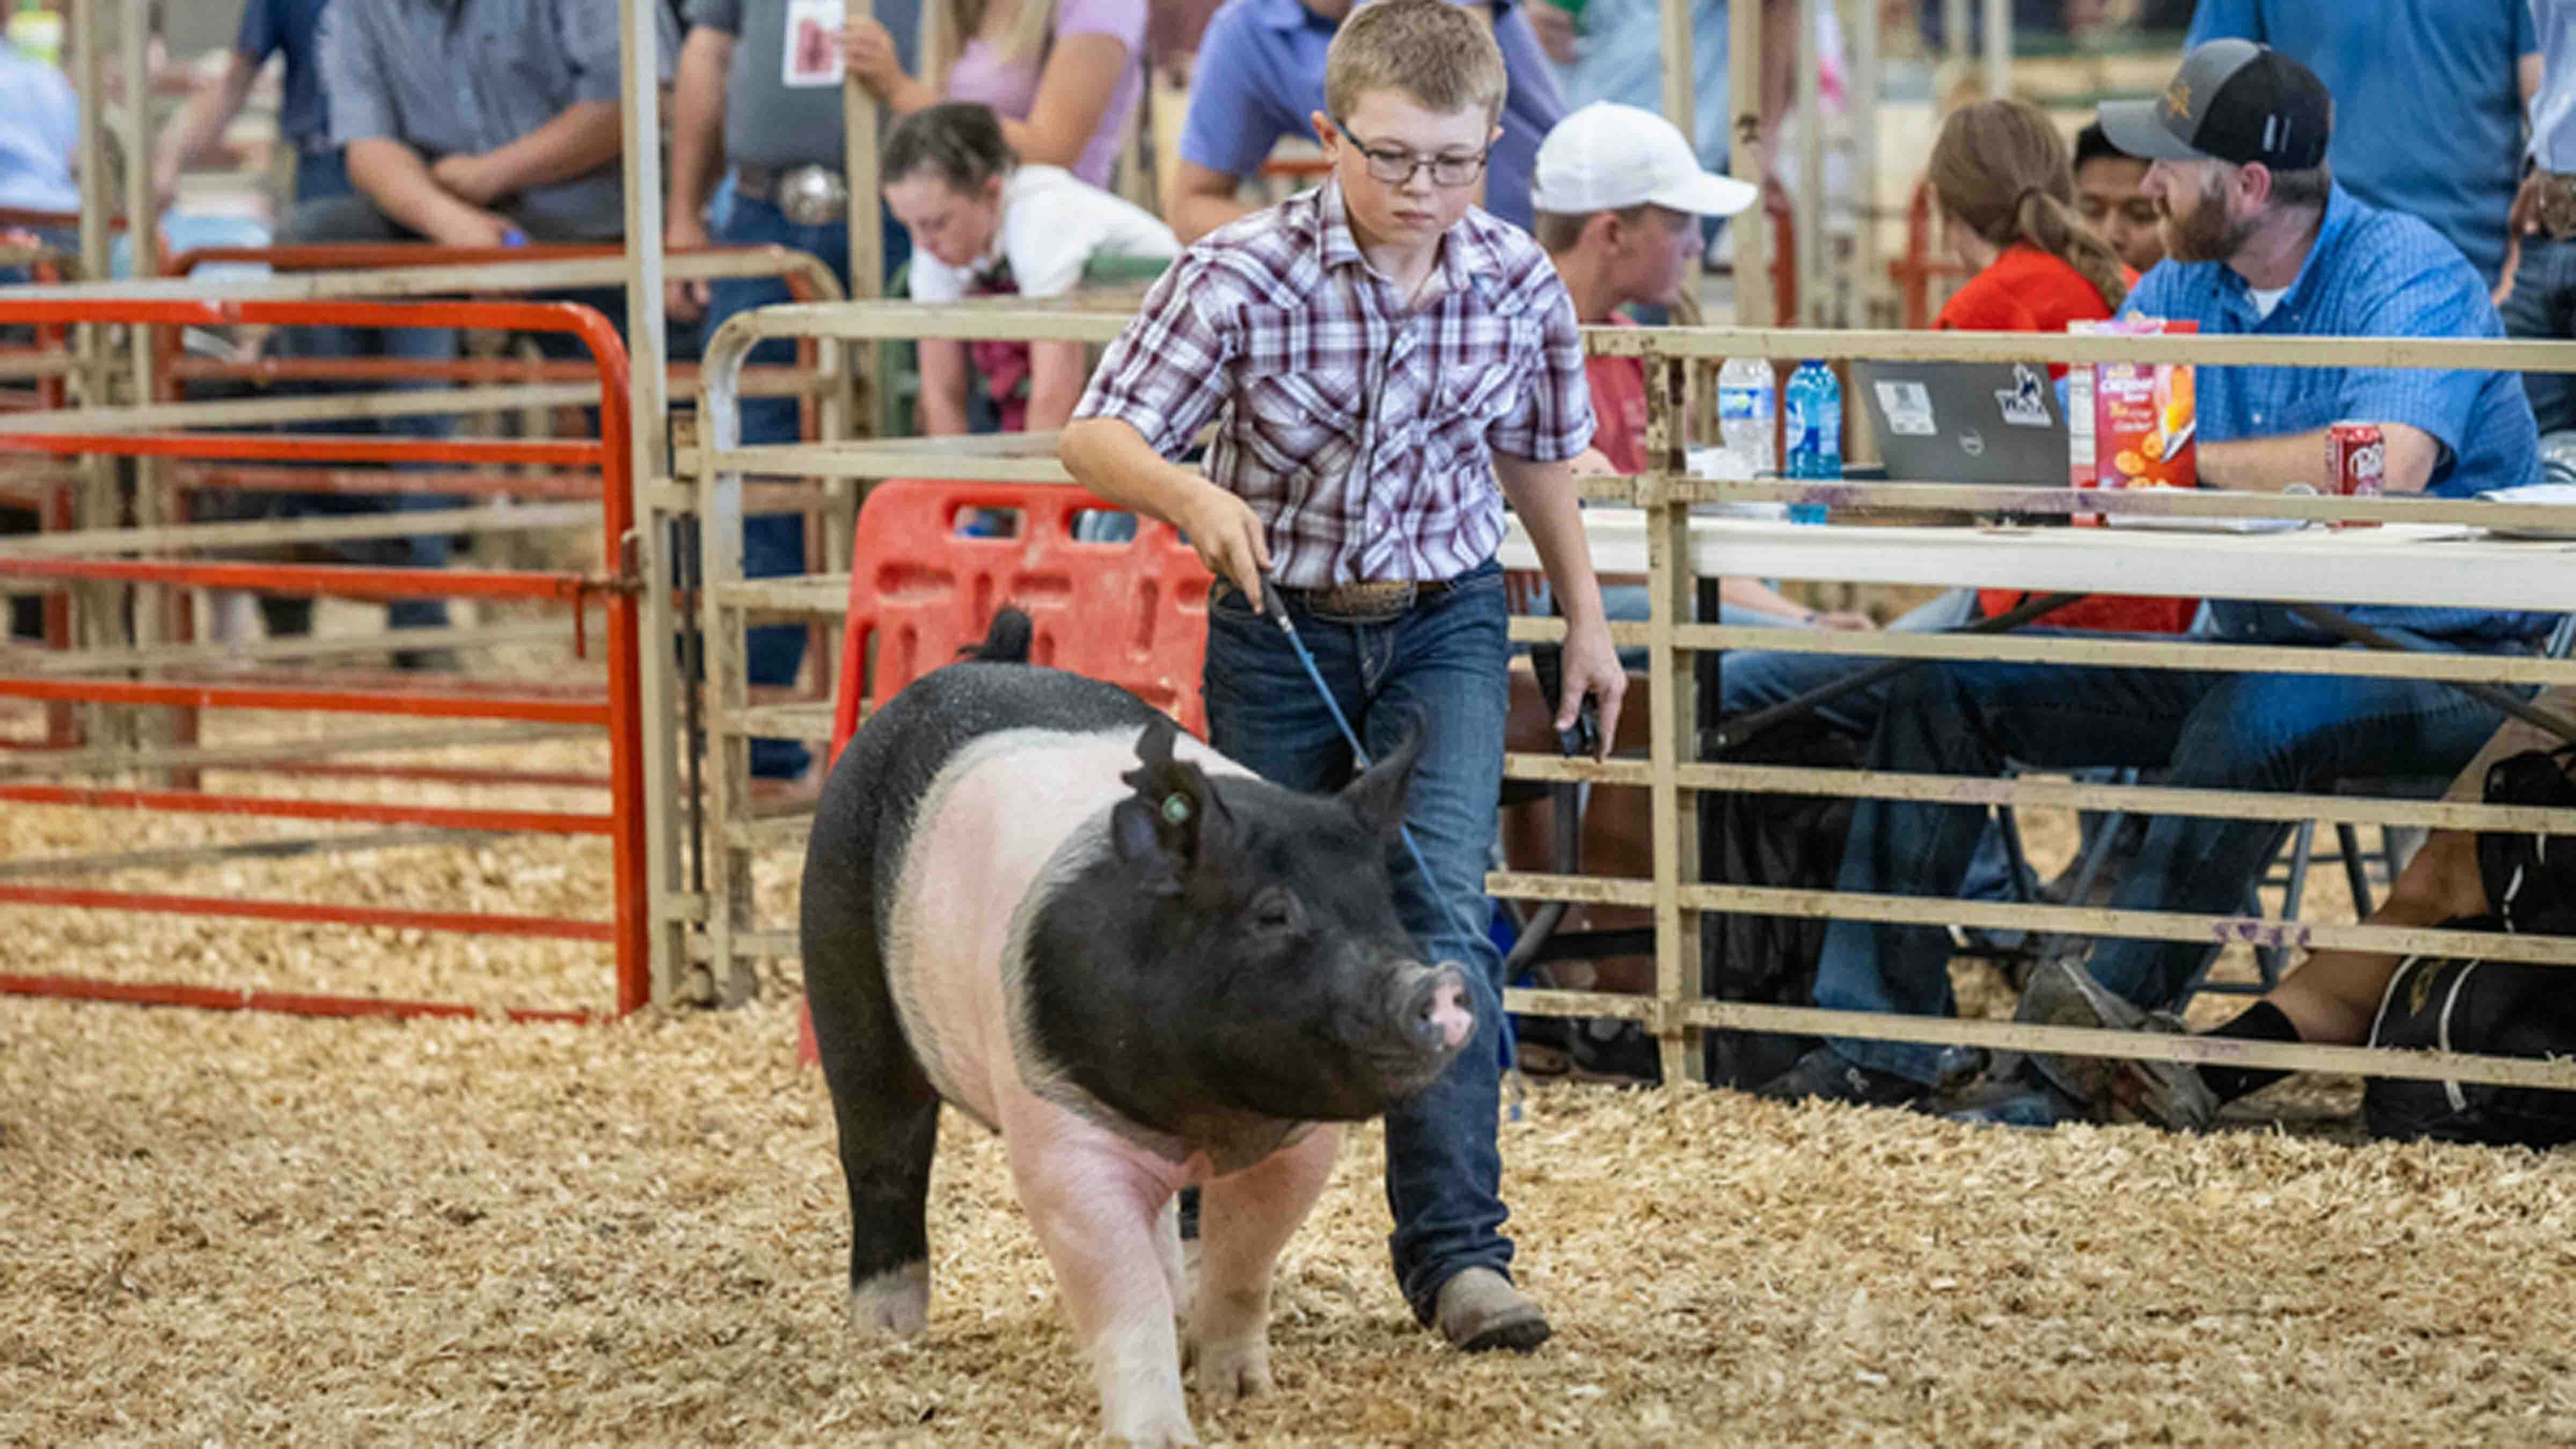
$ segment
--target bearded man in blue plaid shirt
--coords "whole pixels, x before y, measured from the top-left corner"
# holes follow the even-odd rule
[[[1535,1348],[1550,1332],[1545,1316],[1510,1283],[1497,1143],[1501,962],[1487,937],[1483,871],[1494,838],[1506,710],[1507,608],[1496,561],[1508,496],[1534,542],[1568,617],[1562,730],[1587,694],[1600,700],[1603,740],[1613,738],[1624,678],[1608,636],[1568,465],[1588,444],[1593,426],[1574,305],[1535,241],[1473,206],[1507,84],[1497,42],[1466,9],[1436,0],[1386,0],[1355,11],[1327,54],[1327,112],[1311,118],[1334,169],[1323,187],[1214,231],[1181,256],[1106,355],[1063,438],[1063,459],[1078,481],[1113,503],[1174,523],[1221,579],[1210,600],[1204,691],[1213,746],[1274,783],[1315,792],[1347,782],[1353,755],[1282,631],[1260,613],[1264,573],[1271,573],[1326,682],[1372,757],[1391,751],[1409,729],[1427,730],[1405,812],[1432,879],[1399,856],[1390,863],[1405,924],[1431,959],[1466,963],[1478,1033],[1439,1082],[1386,1118],[1394,1272],[1415,1315],[1464,1350]],[[1211,418],[1218,426],[1205,477],[1174,463]],[[1211,1189],[1207,1233],[1212,1271],[1228,1228],[1221,1182]]]
[[[2299,62],[2246,40],[2217,40],[2192,51],[2160,99],[2102,107],[2103,127],[2121,150],[2154,160],[2142,192],[2159,202],[2168,256],[2128,296],[2129,314],[2197,321],[2202,335],[2500,337],[2503,330],[2477,270],[2423,220],[2363,204],[2333,182],[2324,160],[2333,104],[2320,81]],[[2500,711],[2445,684],[2394,678],[1973,663],[1919,667],[1895,683],[1868,757],[1871,770],[1995,776],[2009,760],[2050,769],[2107,766],[2165,767],[2172,787],[2317,792],[2344,778],[2453,775],[2499,727]],[[2537,432],[2517,376],[2461,370],[2203,366],[2197,377],[2200,476],[2223,489],[2331,491],[2324,430],[2335,421],[2373,421],[2386,437],[2385,491],[2461,498],[2537,479]],[[2110,904],[2116,908],[2235,915],[2287,827],[2273,822],[2170,816],[2155,819]],[[1867,799],[1856,810],[1837,887],[1848,892],[1953,897],[1984,823],[1983,808]],[[1835,921],[1818,962],[1817,1004],[1858,1011],[1951,1015],[1950,940],[1943,927]],[[2075,1020],[2060,1004],[2080,997],[2083,1019],[2130,1025],[2175,1002],[2214,948],[2191,942],[2105,939],[2083,968],[2044,967],[2023,997],[2025,1020]],[[1762,1090],[1769,1095],[1892,1104],[1925,1097],[1942,1071],[1937,1045],[1835,1038]],[[2350,607],[2348,617],[2460,650],[2527,652],[2554,626],[2555,616],[2461,609]],[[2213,599],[2205,627],[2232,641],[2325,645],[2339,642],[2272,605]],[[1993,1098],[1995,1119],[2033,1123],[2073,1108],[2044,1059],[2022,1096]]]

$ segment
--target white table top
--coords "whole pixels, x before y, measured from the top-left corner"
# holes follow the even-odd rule
[[[2508,541],[2462,526],[2396,524],[2366,529],[2310,528],[2268,535],[2061,527],[2041,528],[1814,526],[1706,515],[1692,518],[1692,551],[1701,576],[1725,576],[2319,602],[2418,604],[2559,611],[2576,609],[2576,543]],[[1645,515],[1636,509],[1596,507],[1584,511],[1595,567],[1604,574],[1646,573]],[[1536,568],[1536,553],[1515,516],[1499,555],[1505,568]]]

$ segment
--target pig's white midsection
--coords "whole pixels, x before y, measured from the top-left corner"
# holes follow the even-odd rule
[[[1021,937],[1052,881],[1070,874],[1107,849],[1108,810],[1133,791],[1119,776],[1137,768],[1138,729],[1089,734],[1026,728],[981,736],[956,754],[932,781],[915,813],[884,935],[884,962],[891,993],[911,1047],[942,1096],[991,1127],[999,1127],[1005,1094],[1069,1086],[1048,1081],[1024,1039],[1014,1043]],[[1249,773],[1184,735],[1174,751],[1212,775]]]

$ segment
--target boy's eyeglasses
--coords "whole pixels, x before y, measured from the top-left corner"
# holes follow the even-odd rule
[[[1369,176],[1382,183],[1394,186],[1408,185],[1419,170],[1427,169],[1435,186],[1454,189],[1474,183],[1487,165],[1491,148],[1468,155],[1445,154],[1421,157],[1404,148],[1374,149],[1356,138],[1347,124],[1332,116],[1333,124],[1346,141],[1364,157]]]

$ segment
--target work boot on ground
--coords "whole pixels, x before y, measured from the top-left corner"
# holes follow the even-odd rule
[[[1444,1283],[1437,1294],[1434,1322],[1445,1338],[1462,1352],[1475,1353],[1501,1349],[1527,1353],[1542,1345],[1553,1333],[1544,1313],[1499,1272],[1482,1266],[1461,1271]]]
[[[1785,1101],[1829,1101],[1871,1106],[1906,1106],[1926,1095],[1928,1088],[1905,1077],[1850,1062],[1828,1046],[1813,1048],[1788,1070],[1755,1088],[1755,1095]]]
[[[2214,1122],[2219,1102],[2191,1063],[2035,1053],[2028,1060],[2051,1084],[2083,1104],[2100,1121],[2142,1120],[2177,1131],[2204,1131]],[[2185,1035],[2181,1021],[2169,1013],[2145,1011],[2099,985],[2080,963],[2064,959],[2045,962],[2026,985],[2015,1019],[2023,1023]]]

